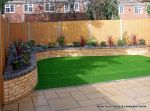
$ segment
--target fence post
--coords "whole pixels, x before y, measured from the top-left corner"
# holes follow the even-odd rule
[[[123,38],[123,34],[122,36],[123,32],[123,28],[122,19],[120,19],[120,35],[121,33],[120,37],[121,41]]]
[[[32,40],[31,39],[30,30],[30,22],[26,23],[28,24],[28,29],[27,27],[28,31],[28,41]]]
[[[61,22],[59,20],[58,26],[58,30],[59,36],[58,37],[62,36],[61,35]]]
[[[90,19],[88,27],[89,26],[88,28],[89,30],[89,40],[92,36],[91,32],[92,30],[92,23]]]

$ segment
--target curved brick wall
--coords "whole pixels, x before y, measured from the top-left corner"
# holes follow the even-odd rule
[[[150,48],[148,47],[140,47],[138,48],[71,48],[67,49],[55,50],[49,50],[44,52],[40,52],[36,54],[36,56],[37,60],[38,60],[54,57],[58,57],[73,56],[103,56],[118,55],[144,55],[148,53],[149,53]]]
[[[53,57],[57,57],[74,56],[101,56],[118,55],[144,55],[148,53],[149,53],[150,48],[148,47],[141,47],[139,48],[77,48],[59,49],[55,49],[42,52],[40,52],[36,53],[36,59],[39,60]],[[37,68],[35,67],[34,69],[26,74],[21,76],[22,77],[17,77],[9,80],[5,80],[4,83],[4,103],[6,104],[19,99],[23,97],[32,91],[36,85],[38,80],[37,77]]]
[[[4,104],[6,104],[14,101],[19,99],[20,98],[21,98],[30,93],[35,87],[37,83],[37,68],[36,68],[27,74],[21,77],[15,78],[11,80],[5,80],[4,83]]]

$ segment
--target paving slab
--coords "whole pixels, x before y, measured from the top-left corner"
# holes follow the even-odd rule
[[[53,111],[59,110],[63,110],[68,109],[80,107],[78,103],[72,98],[70,97],[66,97],[68,98],[62,98],[58,99],[48,100],[48,102],[50,106]]]
[[[3,111],[150,111],[150,77],[142,77],[144,78],[140,78],[124,80],[108,82],[99,83],[74,87],[59,88],[42,90],[38,91],[35,91],[29,95],[19,100],[14,102],[11,104],[5,105],[2,110]],[[145,105],[147,107],[127,108],[121,108],[121,106],[128,106],[126,105],[131,105],[135,106],[136,105],[143,106]],[[103,106],[107,106],[108,107],[103,107]]]

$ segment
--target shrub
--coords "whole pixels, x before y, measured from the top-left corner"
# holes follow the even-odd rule
[[[76,47],[80,47],[80,42],[73,42],[73,46]]]
[[[119,47],[120,46],[125,46],[126,44],[125,39],[120,40],[120,38],[117,43]]]
[[[28,40],[26,44],[31,47],[31,48],[35,46],[35,41],[34,40],[30,40],[29,42]]]
[[[139,42],[140,45],[146,45],[146,43],[144,39],[140,39]]]
[[[97,42],[95,38],[92,38],[87,41],[87,45],[96,46],[97,44]]]
[[[47,49],[50,48],[46,45],[42,45],[41,48],[43,49]]]
[[[58,39],[59,46],[64,46],[65,42],[65,37],[64,36],[60,36]]]
[[[135,35],[130,36],[133,37],[131,39],[132,45],[135,45],[133,46],[137,45],[137,36]]]
[[[108,44],[111,48],[114,44],[112,36],[108,36]]]
[[[49,48],[53,48],[57,45],[55,43],[51,42],[49,42],[48,45]]]
[[[30,49],[28,45],[21,41],[15,41],[9,48],[9,58],[8,56],[9,61],[12,66],[14,70],[16,70],[22,67],[23,66],[29,65],[30,56],[31,54]]]
[[[81,36],[80,45],[81,47],[82,45],[82,47],[86,45],[86,40],[82,37],[84,36]]]
[[[66,46],[69,47],[73,47],[73,44],[71,43],[67,43]]]
[[[106,47],[107,46],[105,41],[102,41],[100,44],[101,47]]]

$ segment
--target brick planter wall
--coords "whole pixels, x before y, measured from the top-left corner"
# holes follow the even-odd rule
[[[133,47],[135,48],[71,48],[57,49],[53,49],[41,52],[36,53],[36,59],[38,60],[55,57],[75,56],[102,56],[119,55],[144,55],[149,53],[150,49],[149,47],[141,47],[137,48]],[[35,68],[29,72],[23,75],[22,76],[7,80],[4,81],[4,104],[5,104],[18,100],[18,99],[23,97],[28,94],[33,90],[36,85],[38,80],[37,77],[37,68],[35,64]]]
[[[138,48],[72,48],[68,49],[56,50],[50,50],[43,52],[37,53],[36,56],[37,60],[38,60],[54,57],[58,57],[73,56],[104,56],[119,55],[144,55],[148,53],[149,53],[150,48],[148,47],[142,47]]]
[[[19,99],[20,98],[21,98],[30,93],[35,87],[37,83],[37,68],[36,68],[27,74],[21,77],[16,78],[11,80],[5,80],[4,83],[4,104],[6,104],[14,101]]]

